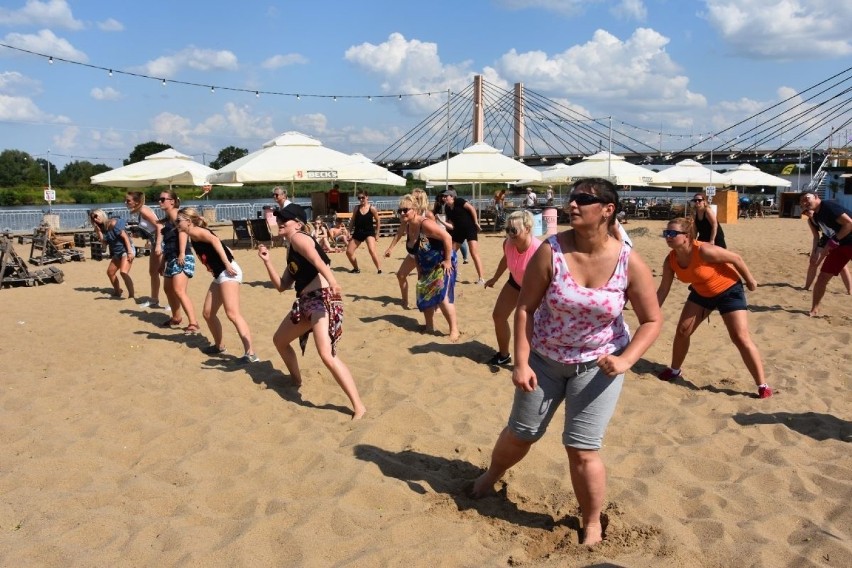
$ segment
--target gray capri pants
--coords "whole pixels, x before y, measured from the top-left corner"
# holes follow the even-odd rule
[[[541,438],[562,401],[566,400],[565,423],[562,441],[565,446],[583,450],[600,450],[606,428],[614,412],[622,388],[624,375],[609,377],[592,361],[576,364],[562,364],[532,350],[529,361],[530,367],[536,374],[539,383],[533,393],[516,390],[508,427],[512,433],[522,440],[534,442]]]

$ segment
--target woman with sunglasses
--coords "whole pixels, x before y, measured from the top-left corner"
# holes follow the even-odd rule
[[[416,254],[408,252],[402,262],[396,274],[399,284],[403,309],[409,309],[409,294],[408,277],[417,267]],[[421,211],[423,216],[434,221],[436,219],[434,213],[428,209],[429,205],[428,196],[424,190],[418,188],[413,190],[411,194],[415,204],[414,210]],[[404,219],[404,216],[400,216],[400,224],[396,233],[384,254],[385,257],[390,257],[392,250],[402,237],[406,235],[407,225]]]
[[[370,203],[366,192],[362,191],[358,195],[359,204],[356,208],[351,219],[352,237],[346,249],[346,255],[353,267],[349,273],[361,273],[355,256],[355,252],[362,242],[366,242],[369,254],[380,275],[382,272],[379,258],[376,251],[377,236],[380,232],[381,222],[375,207]]]
[[[705,193],[699,192],[694,195],[691,201],[695,209],[694,221],[697,232],[697,240],[704,242],[710,242],[722,248],[727,248],[726,245],[724,232],[711,206]]]
[[[153,210],[145,204],[145,193],[138,191],[126,192],[125,205],[133,215],[138,215],[138,229],[146,239],[151,252],[149,256],[149,265],[148,269],[151,286],[151,294],[148,300],[142,302],[139,306],[160,309],[159,299],[161,283],[160,277],[162,257],[154,253],[159,227],[159,221]]]
[[[417,308],[424,314],[426,333],[435,333],[434,312],[439,308],[446,320],[449,327],[449,339],[454,342],[460,338],[454,301],[454,293],[457,265],[452,240],[449,233],[434,220],[426,217],[427,202],[416,199],[409,193],[400,199],[398,213],[401,220],[406,226],[406,250],[415,258],[419,276],[417,284],[416,295]]]
[[[135,248],[126,229],[126,220],[119,218],[108,218],[105,212],[99,208],[90,213],[90,220],[98,239],[109,248],[110,263],[107,269],[107,276],[113,288],[112,296],[119,299],[123,293],[118,275],[120,276],[128,290],[128,298],[133,299],[135,295],[134,285],[129,273],[135,254]]]
[[[158,232],[155,253],[162,256],[164,283],[164,290],[170,306],[171,316],[161,327],[178,327],[182,320],[180,313],[181,309],[185,310],[189,323],[183,330],[186,335],[192,335],[200,331],[193,305],[188,294],[188,281],[194,274],[195,261],[188,235],[184,232],[178,231],[176,222],[178,217],[180,201],[175,192],[171,189],[161,191],[158,199],[160,208],[165,214]]]
[[[514,366],[512,379],[516,389],[509,422],[497,440],[488,470],[475,481],[471,493],[475,498],[488,495],[507,470],[522,460],[535,442],[541,438],[563,400],[566,405],[562,441],[567,453],[572,484],[581,511],[583,527],[582,544],[591,545],[602,540],[601,514],[606,490],[605,468],[599,453],[606,428],[615,410],[626,372],[659,336],[662,320],[649,268],[633,249],[610,235],[619,203],[615,185],[603,179],[584,179],[576,182],[565,206],[572,227],[546,239],[526,267],[514,319]],[[632,338],[621,313],[628,299],[640,324]]]
[[[317,241],[306,233],[307,218],[304,209],[299,205],[291,203],[275,213],[279,229],[278,234],[290,243],[286,270],[279,276],[272,263],[268,249],[262,245],[258,247],[258,254],[265,266],[272,284],[280,293],[294,286],[297,297],[290,312],[281,323],[273,336],[273,342],[297,387],[302,385],[302,376],[297,355],[291,343],[298,338],[303,356],[309,336],[313,332],[315,346],[322,361],[351,402],[353,409],[353,420],[362,418],[366,412],[350,370],[337,354],[337,345],[342,335],[343,311],[341,289],[330,267],[330,260]]]
[[[508,319],[515,308],[521,288],[526,267],[541,243],[532,233],[534,222],[533,214],[526,210],[511,212],[506,221],[506,238],[503,244],[503,255],[493,276],[483,284],[485,288],[493,287],[508,267],[510,274],[509,278],[502,288],[495,303],[492,313],[498,347],[498,351],[486,363],[494,366],[505,365],[511,362],[509,347],[511,331]]]
[[[696,240],[693,219],[677,218],[669,222],[662,235],[671,250],[664,262],[662,278],[657,293],[659,305],[663,305],[675,276],[680,281],[690,284],[690,293],[680,315],[673,343],[671,365],[657,375],[663,381],[673,381],[681,375],[681,368],[690,347],[690,337],[702,322],[714,310],[718,310],[733,342],[757,385],[759,398],[769,398],[773,392],[766,382],[760,353],[750,337],[748,325],[746,300],[741,278],[751,292],[756,289],[757,284],[742,258],[738,254],[714,245]]]
[[[243,344],[244,355],[236,361],[241,364],[257,362],[258,358],[253,349],[251,333],[248,325],[241,313],[239,291],[243,277],[242,270],[235,260],[230,249],[222,244],[218,236],[208,228],[206,220],[192,207],[180,208],[176,221],[177,229],[188,236],[198,259],[214,277],[205,297],[202,314],[213,337],[212,343],[201,351],[209,355],[219,355],[225,353],[222,326],[217,314],[223,306],[225,313],[234,326]]]

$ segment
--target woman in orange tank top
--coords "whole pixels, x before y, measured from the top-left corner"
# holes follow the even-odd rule
[[[671,365],[658,375],[661,380],[672,381],[681,376],[680,368],[689,350],[691,336],[701,323],[714,310],[718,309],[733,342],[757,385],[759,398],[769,398],[773,392],[766,382],[760,353],[750,337],[747,316],[747,306],[741,277],[750,291],[754,291],[758,285],[743,260],[738,254],[712,244],[696,240],[694,220],[685,218],[678,218],[669,222],[662,235],[671,249],[663,264],[663,276],[656,294],[661,308],[675,278],[690,285],[690,294],[682,310],[674,338]]]

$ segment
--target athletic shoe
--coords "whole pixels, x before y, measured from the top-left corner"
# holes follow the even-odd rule
[[[511,362],[511,355],[507,354],[502,356],[499,352],[493,355],[487,362],[488,365],[498,366],[507,364]]]
[[[350,270],[349,269],[349,273],[356,274],[360,273],[360,270],[358,268],[354,268]]]
[[[222,354],[226,352],[226,348],[222,347],[221,348],[215,345],[209,345],[201,350],[203,354],[212,355],[217,355]]]
[[[760,386],[758,390],[758,398],[763,399],[771,397],[773,393],[772,389],[767,385],[765,386]]]
[[[377,272],[378,274],[382,274],[383,273],[381,269],[380,268]]]
[[[475,283],[477,285],[483,285],[485,284],[485,280],[483,278],[479,278]]]
[[[661,380],[668,382],[672,381],[681,376],[681,371],[675,372],[671,368],[667,367],[667,368],[658,374],[657,377]]]
[[[468,264],[469,262],[469,261],[465,259],[464,261],[463,259],[463,264]]]
[[[237,359],[237,363],[242,365],[246,364],[255,363],[259,361],[259,357],[255,354],[246,354],[241,357]]]

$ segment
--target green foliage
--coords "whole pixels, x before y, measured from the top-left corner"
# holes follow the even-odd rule
[[[163,151],[172,147],[169,145],[160,143],[158,142],[150,141],[148,142],[137,145],[130,154],[128,159],[122,162],[125,166],[142,160],[151,155]]]
[[[235,147],[236,146],[228,146],[220,151],[217,158],[210,163],[209,166],[214,169],[219,169],[232,162],[245,156],[249,153],[247,149]]]
[[[4,150],[0,155],[0,187],[11,187],[29,185],[46,185],[47,173],[42,167],[37,160],[33,159],[28,153],[18,150]]]
[[[54,179],[54,184],[59,186],[72,187],[78,187],[89,186],[91,177],[98,174],[109,170],[110,168],[103,164],[93,164],[87,161],[75,161],[67,164],[58,175]]]

